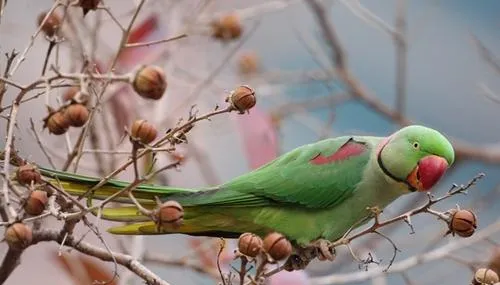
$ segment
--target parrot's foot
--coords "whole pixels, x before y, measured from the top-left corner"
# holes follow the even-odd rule
[[[312,244],[312,247],[316,248],[317,252],[317,255],[318,259],[323,261],[326,260],[333,261],[335,258],[335,249],[331,247],[332,243],[330,241],[323,239],[319,239]]]
[[[326,260],[333,261],[335,258],[335,250],[332,248],[330,248],[332,242],[322,239],[316,241],[305,247],[295,247],[295,253],[290,256],[287,260],[285,264],[285,270],[289,271],[300,270],[304,269],[316,256],[320,260]]]

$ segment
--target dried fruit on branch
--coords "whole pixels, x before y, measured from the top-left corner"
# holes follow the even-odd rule
[[[17,169],[16,176],[17,181],[22,185],[29,185],[32,183],[40,183],[41,181],[41,177],[40,173],[36,167],[30,164],[26,164],[21,166]]]
[[[24,249],[31,244],[32,240],[32,232],[31,228],[26,225],[22,223],[14,223],[5,230],[4,237],[5,240],[11,249],[20,250]]]
[[[235,13],[231,13],[222,16],[218,19],[212,22],[212,34],[214,38],[223,40],[236,39],[240,37],[243,30],[241,22],[239,16]]]
[[[65,119],[69,124],[71,126],[76,127],[80,127],[84,125],[87,121],[89,117],[89,110],[84,105],[80,104],[71,104],[65,109],[64,113]]]
[[[42,25],[41,26],[41,30],[49,37],[51,37],[55,36],[60,26],[61,22],[59,16],[53,12],[49,15],[46,21],[44,23],[43,21],[47,15],[47,12],[43,12],[38,16],[37,21],[38,26]]]
[[[24,209],[27,214],[37,216],[35,215],[40,215],[44,210],[48,202],[48,197],[46,191],[36,190],[31,193],[24,206]]]
[[[238,61],[238,68],[240,73],[244,75],[248,75],[253,74],[257,72],[259,68],[259,60],[257,54],[253,52],[247,52],[240,56],[240,57]]]
[[[244,233],[240,235],[238,242],[238,248],[239,252],[247,256],[252,257],[256,257],[260,251],[263,245],[263,243],[262,239],[258,236],[252,233]]]
[[[166,76],[164,72],[160,67],[151,65],[140,67],[136,73],[132,84],[135,91],[137,93],[144,98],[156,100],[160,99],[164,94],[166,90],[167,86]]]
[[[70,125],[65,116],[63,112],[59,111],[55,112],[50,112],[48,116],[44,119],[44,124],[43,128],[48,128],[49,132],[50,133],[56,135],[61,135],[65,133],[68,129]]]
[[[274,232],[267,235],[264,239],[263,243],[263,247],[264,251],[268,253],[274,260],[280,260],[284,259],[290,255],[292,251],[292,247],[291,243],[287,240],[285,236],[276,232]]]
[[[256,102],[255,91],[250,87],[246,85],[242,85],[231,91],[231,92],[227,100],[234,108],[238,110],[242,113],[249,110],[255,106]]]
[[[494,271],[490,269],[486,268],[479,268],[475,273],[474,277],[473,284],[493,284],[500,281],[498,274]]]
[[[162,227],[169,228],[174,228],[174,229],[178,228],[182,225],[183,221],[184,213],[183,207],[176,201],[171,200],[165,202],[159,206],[159,208],[155,210],[154,215],[156,219],[158,224]]]
[[[147,121],[148,120],[136,120],[133,124],[131,128],[131,134],[133,138],[139,139],[142,143],[147,144],[148,144],[155,140],[157,136],[157,131],[155,126]]]
[[[449,223],[449,228],[450,232],[454,233],[462,237],[469,237],[473,235],[477,227],[477,220],[476,216],[472,211],[466,210],[456,210],[453,214],[451,219]]]

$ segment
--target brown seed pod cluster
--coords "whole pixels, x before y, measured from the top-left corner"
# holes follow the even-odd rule
[[[158,133],[156,127],[151,123],[150,123],[146,120],[137,120],[132,124],[131,131],[131,135],[132,137],[137,139],[141,142],[145,144],[148,144],[152,142],[156,139]]]
[[[499,275],[493,270],[492,270],[488,268],[480,268],[475,272],[474,276],[473,281],[472,283],[476,285],[493,284],[494,284],[500,281]]]
[[[38,26],[42,25],[41,26],[41,30],[45,33],[46,36],[51,37],[55,36],[61,24],[61,21],[59,16],[53,12],[49,15],[46,21],[44,23],[43,20],[44,20],[47,15],[47,12],[43,12],[38,16],[37,21]],[[42,24],[43,21],[43,25]]]
[[[449,223],[449,229],[451,233],[456,234],[461,237],[469,237],[473,235],[477,227],[477,220],[476,216],[472,211],[466,210],[454,210],[451,219]]]
[[[246,75],[250,75],[256,73],[259,69],[259,59],[256,53],[248,51],[243,54],[239,57],[238,64],[238,69],[240,73],[241,74]]]
[[[291,243],[287,240],[285,236],[281,234],[276,232],[272,232],[265,237],[263,243],[263,250],[269,254],[273,259],[278,261],[286,258],[290,255],[292,251],[292,247]]]
[[[38,215],[42,214],[48,202],[48,197],[46,191],[36,190],[32,192],[31,193],[24,206],[24,209],[27,214],[35,216]]]
[[[101,0],[79,0],[78,5],[82,8],[84,17],[90,10],[96,10],[100,1]]]
[[[31,185],[32,183],[36,184],[41,182],[41,175],[36,166],[30,164],[26,164],[19,167],[16,172],[16,180],[22,185]]]
[[[7,243],[11,249],[18,250],[22,250],[31,244],[32,240],[32,232],[31,228],[26,225],[22,223],[14,223],[8,227],[5,231],[4,235],[4,239]]]
[[[251,109],[256,105],[256,100],[255,91],[250,87],[246,85],[242,85],[231,91],[231,92],[227,100],[231,105],[234,108],[242,113]]]
[[[224,40],[232,40],[236,39],[240,37],[243,31],[242,23],[239,16],[235,13],[231,13],[224,15],[217,19],[212,22],[212,36],[217,39]]]
[[[262,239],[258,236],[252,233],[245,233],[241,234],[238,240],[238,251],[244,255],[251,257],[256,257],[262,249],[263,243]]]
[[[167,83],[166,76],[162,68],[155,66],[151,65],[147,65],[139,68],[137,71],[133,80],[132,86],[137,94],[144,98],[155,100],[159,100],[163,96],[165,92],[167,87]]]
[[[171,228],[176,229],[180,227],[183,223],[184,211],[182,206],[176,201],[171,200],[163,203],[155,210],[154,215],[156,219],[159,226],[166,228]]]
[[[84,104],[76,103],[77,101],[72,97],[71,101],[72,103],[63,107],[56,111],[49,107],[49,113],[45,119],[44,117],[44,123],[43,128],[47,128],[51,134],[57,135],[61,135],[67,132],[70,126],[77,127],[82,127],[88,121],[90,113],[88,109]],[[75,96],[81,98],[78,91]]]

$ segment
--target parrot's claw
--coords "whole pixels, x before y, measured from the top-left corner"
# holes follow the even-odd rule
[[[295,253],[290,256],[287,260],[285,264],[285,268],[287,271],[300,270],[304,269],[313,259],[317,257],[318,259],[323,261],[326,260],[333,261],[335,258],[335,250],[332,248],[330,248],[331,242],[324,239],[320,239],[304,247],[295,247]]]
[[[330,247],[332,243],[330,241],[323,239],[319,239],[312,244],[312,246],[316,248],[317,252],[317,255],[318,259],[323,261],[326,260],[333,261],[335,258],[335,249]]]

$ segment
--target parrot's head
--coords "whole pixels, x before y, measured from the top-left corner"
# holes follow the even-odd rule
[[[416,125],[412,125],[401,129],[385,139],[379,146],[377,152],[377,160],[380,167],[386,175],[395,180],[403,183],[407,185],[410,191],[428,191],[435,185],[453,163],[455,158],[454,150],[450,142],[440,133],[433,129]]]

